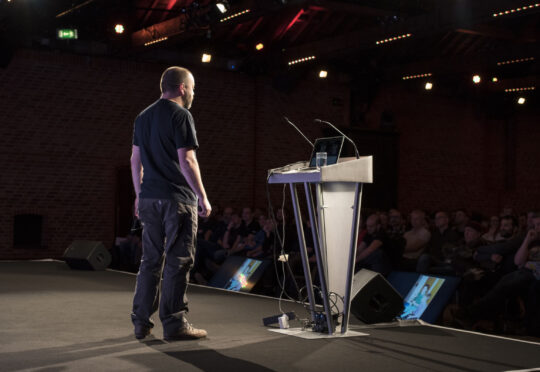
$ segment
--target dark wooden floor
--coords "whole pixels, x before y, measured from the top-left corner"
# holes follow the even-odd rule
[[[62,261],[44,262],[0,262],[0,371],[36,370],[41,371],[89,370],[142,371],[164,370],[245,371],[452,371],[506,371],[540,367],[540,344],[494,337],[425,325],[402,327],[360,329],[370,335],[361,337],[309,340],[273,333],[262,325],[261,318],[279,313],[278,300],[271,298],[233,293],[205,287],[191,286],[189,290],[190,304],[189,320],[196,326],[208,329],[209,337],[204,340],[167,343],[161,340],[161,329],[158,322],[151,338],[141,343],[133,338],[129,315],[135,275],[109,271],[102,272],[72,271]],[[308,317],[303,307],[285,301],[282,305],[284,311],[294,310],[302,317]],[[352,324],[351,329],[359,329],[359,325]]]

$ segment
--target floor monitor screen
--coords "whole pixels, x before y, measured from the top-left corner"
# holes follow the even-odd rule
[[[435,323],[445,307],[455,292],[459,283],[460,279],[455,277],[423,275],[422,274],[406,272],[393,272],[389,275],[388,280],[392,285],[404,298],[404,310],[398,318],[403,319],[420,319],[430,323]]]
[[[250,292],[253,287],[260,278],[269,264],[269,261],[260,260],[237,256],[231,256],[222,264],[220,268],[212,278],[209,283],[210,286],[241,292]]]

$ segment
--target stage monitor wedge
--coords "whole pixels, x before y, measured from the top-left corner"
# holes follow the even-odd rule
[[[66,250],[64,254],[64,258],[69,267],[73,269],[86,270],[105,270],[110,264],[112,259],[111,255],[102,242],[97,241],[75,240]]]
[[[358,272],[354,277],[351,298],[351,313],[361,321],[368,324],[388,322],[392,321],[401,314],[404,308],[403,298],[381,274],[369,270],[363,269]]]

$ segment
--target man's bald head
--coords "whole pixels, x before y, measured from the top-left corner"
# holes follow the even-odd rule
[[[181,67],[173,66],[166,69],[161,76],[160,83],[160,88],[162,93],[172,92],[176,91],[181,84],[188,84],[189,80],[192,75],[188,69]]]

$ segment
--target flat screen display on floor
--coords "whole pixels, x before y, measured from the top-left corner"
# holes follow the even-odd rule
[[[209,282],[209,285],[219,288],[242,292],[250,292],[251,290],[263,274],[269,264],[269,261],[255,259],[237,256],[231,256],[224,262],[216,273]]]
[[[398,318],[403,319],[419,319],[431,323],[435,323],[455,292],[459,283],[460,279],[456,277],[438,276],[424,275],[416,273],[404,272],[392,272],[387,278],[390,283],[404,298],[404,310]]]

